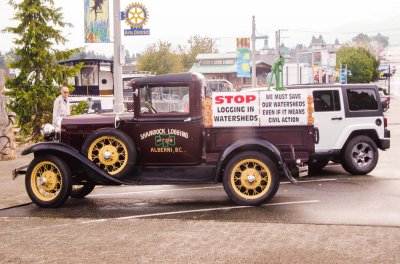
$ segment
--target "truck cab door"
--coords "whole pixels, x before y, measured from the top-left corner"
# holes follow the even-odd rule
[[[333,149],[343,130],[345,126],[345,112],[343,102],[342,89],[339,87],[332,88],[312,88],[312,94],[314,101],[314,122],[315,126],[319,129],[320,138],[319,143],[315,145],[316,152],[326,152]]]
[[[149,85],[140,89],[137,102],[140,106],[135,108],[137,119],[136,142],[138,151],[138,163],[144,165],[152,165],[156,166],[169,165],[196,165],[202,163],[203,128],[201,116],[192,116],[190,110],[190,85],[186,84],[168,84],[162,85],[159,84],[155,85]]]

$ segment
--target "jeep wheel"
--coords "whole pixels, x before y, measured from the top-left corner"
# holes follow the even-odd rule
[[[115,129],[100,129],[89,135],[89,136],[85,141],[82,147],[82,153],[92,161],[100,168],[116,178],[123,178],[132,171],[135,165],[137,153],[132,139],[123,132]]]
[[[73,198],[83,198],[92,192],[95,187],[95,185],[94,183],[89,181],[85,181],[80,184],[74,185],[72,185],[72,189],[70,195]]]
[[[343,168],[348,172],[355,175],[364,175],[372,171],[376,166],[378,161],[379,155],[377,147],[374,141],[370,138],[366,136],[357,136],[350,140],[346,146],[342,158],[341,163]]]
[[[57,157],[49,155],[44,155],[36,158],[30,163],[25,178],[25,184],[27,192],[31,200],[40,207],[57,207],[64,203],[67,199],[71,191],[71,180],[70,171],[67,165]]]
[[[223,181],[223,185],[226,192],[230,199],[240,205],[259,205],[268,201],[274,197],[279,187],[279,176],[275,165],[270,158],[258,152],[248,151],[239,154],[233,157],[228,163],[224,172]]]

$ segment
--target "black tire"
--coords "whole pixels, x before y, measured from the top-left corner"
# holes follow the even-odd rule
[[[356,175],[364,175],[372,171],[376,167],[379,157],[379,153],[376,145],[374,141],[370,137],[366,136],[356,136],[349,141],[344,150],[341,161],[342,166],[345,170],[351,174]]]
[[[137,152],[134,144],[131,138],[122,131],[115,129],[105,128],[107,129],[99,129],[88,136],[82,147],[82,153],[91,160],[99,167],[115,178],[122,179],[126,176],[133,170],[136,163]]]
[[[80,184],[76,185],[72,185],[72,189],[70,195],[72,198],[76,198],[80,199],[83,198],[92,192],[95,187],[95,185],[94,183],[89,181],[85,181]]]
[[[317,159],[311,158],[307,163],[309,171],[310,174],[314,174],[320,172],[329,162],[329,160],[327,159]]]
[[[41,207],[58,207],[64,203],[70,195],[72,184],[71,176],[69,168],[64,161],[55,156],[47,155],[40,155],[33,160],[29,165],[25,178],[25,186],[30,199],[36,204]]]
[[[279,175],[276,167],[273,161],[265,155],[254,151],[247,151],[236,155],[229,161],[225,169],[223,177],[223,184],[225,191],[231,200],[240,205],[250,206],[259,205],[272,199],[275,195],[279,187]]]

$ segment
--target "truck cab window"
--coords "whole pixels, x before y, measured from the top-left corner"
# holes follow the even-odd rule
[[[185,86],[160,86],[152,87],[148,86],[141,89],[140,96],[141,107],[140,109],[141,113],[145,114],[170,113],[185,113],[189,112],[189,87]]]

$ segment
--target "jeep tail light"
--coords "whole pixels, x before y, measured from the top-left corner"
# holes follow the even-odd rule
[[[385,116],[384,121],[384,128],[386,128],[388,124],[387,119]]]

